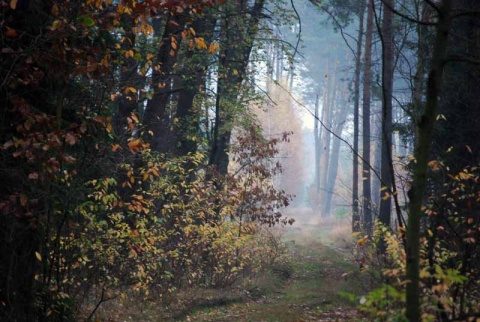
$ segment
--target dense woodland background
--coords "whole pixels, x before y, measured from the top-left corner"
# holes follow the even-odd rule
[[[348,216],[356,244],[355,249],[362,270],[377,272],[375,287],[360,300],[360,309],[381,321],[474,321],[480,317],[480,214],[479,164],[480,152],[480,2],[473,0],[351,0],[307,1],[231,0],[62,1],[12,0],[0,2],[0,103],[0,319],[7,321],[51,321],[92,320],[103,303],[128,297],[149,298],[163,305],[181,289],[193,287],[226,288],[281,261],[284,249],[270,227],[294,223],[295,210],[307,206],[319,217]],[[284,208],[290,205],[293,218],[286,218]]]

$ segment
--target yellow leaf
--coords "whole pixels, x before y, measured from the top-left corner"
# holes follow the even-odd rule
[[[17,0],[11,0],[10,3],[10,8],[12,9],[16,9],[17,4]]]
[[[426,278],[431,276],[431,275],[428,270],[429,269],[424,268],[420,270],[419,274],[420,278]]]
[[[156,170],[158,169],[153,168],[148,171],[150,172],[156,176],[157,177],[161,176],[160,175],[158,171]]]
[[[360,238],[357,242],[358,244],[358,245],[362,246],[363,245],[367,242],[368,239],[365,237]]]
[[[126,94],[129,94],[130,92],[132,93],[136,93],[137,91],[137,89],[133,87],[126,87],[124,91],[125,91]]]
[[[197,37],[196,39],[195,37],[195,42],[197,46],[198,49],[207,49],[207,46],[203,38],[201,37]]]
[[[390,193],[386,192],[385,191],[384,197],[383,195],[382,200],[388,200],[390,197]]]
[[[131,118],[137,123],[139,123],[139,120],[136,114],[135,113],[131,113]]]
[[[36,255],[37,260],[41,262],[42,260],[41,254],[37,252],[35,252],[35,257]]]
[[[458,176],[460,179],[465,180],[470,179],[471,177],[468,173],[462,172],[460,172]]]

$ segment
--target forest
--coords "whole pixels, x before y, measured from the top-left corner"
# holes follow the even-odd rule
[[[0,0],[0,321],[59,321],[480,321],[480,98],[480,0]]]

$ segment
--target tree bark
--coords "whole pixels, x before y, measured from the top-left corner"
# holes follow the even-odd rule
[[[181,85],[182,89],[178,96],[175,117],[177,121],[174,133],[174,140],[172,147],[176,156],[183,156],[197,151],[197,140],[192,138],[199,134],[201,113],[200,106],[194,104],[196,96],[205,92],[206,84],[207,70],[205,66],[208,64],[210,53],[199,52],[195,52],[195,49],[189,48],[186,54],[184,66],[178,73],[181,75],[185,75]],[[195,34],[204,38],[205,41],[208,45],[213,40],[213,36],[215,25],[215,18],[211,13],[205,12],[202,17],[196,19],[192,24]],[[199,62],[195,62],[193,66],[190,61],[193,57],[195,61],[201,60]]]
[[[372,228],[371,190],[370,156],[370,116],[371,94],[372,53],[373,23],[373,0],[368,0],[368,4],[366,28],[365,55],[364,73],[363,94],[363,113],[362,117],[363,131],[362,143],[363,147],[362,176],[363,188],[363,221],[362,219],[363,228],[366,232],[370,232]]]
[[[146,130],[144,135],[151,144],[152,150],[161,152],[165,152],[171,149],[172,143],[172,132],[170,129],[170,107],[170,100],[172,92],[173,76],[174,67],[178,59],[178,48],[180,48],[182,39],[179,35],[185,23],[185,15],[170,15],[167,20],[158,51],[156,59],[156,66],[153,70],[151,85],[154,91],[152,98],[147,101],[143,122]],[[175,40],[176,44],[172,45]]]
[[[264,6],[266,0],[256,0],[252,7],[247,10],[245,1],[237,0],[227,12],[223,28],[224,40],[220,47],[223,48],[219,64],[219,77],[217,83],[216,113],[213,139],[209,161],[209,165],[213,165],[221,175],[226,175],[228,172],[230,141],[233,123],[236,116],[235,105],[246,73],[250,55],[254,42],[254,37],[257,32],[260,19]],[[248,16],[245,12],[249,12]]]
[[[314,134],[315,156],[315,178],[314,182],[315,186],[315,195],[317,198],[320,192],[320,155],[321,151],[320,144],[319,130],[320,132],[319,123],[320,118],[319,115],[319,97],[318,95],[316,96],[315,107]]]
[[[358,154],[359,150],[359,114],[360,92],[360,84],[361,62],[362,47],[364,27],[365,0],[363,0],[360,5],[359,20],[359,28],[358,32],[355,62],[354,87],[354,117],[353,124],[354,122],[353,137],[353,167],[352,190],[352,232],[360,232],[359,200],[359,189],[358,185],[359,173],[358,174],[359,166]]]
[[[331,82],[328,70],[328,65],[327,68],[327,78],[325,78],[325,82],[322,109],[322,115],[323,113],[322,122],[325,126],[322,130],[321,146],[320,169],[320,187],[321,187],[319,199],[320,212],[321,216],[325,216],[328,214],[324,213],[325,207],[326,194],[330,155],[330,139],[331,135],[329,131],[331,128],[331,101],[330,96],[332,95],[331,91],[333,86],[335,86],[333,78]]]
[[[419,266],[420,232],[420,222],[423,215],[422,207],[422,203],[424,199],[427,182],[427,172],[432,136],[435,124],[439,93],[443,75],[446,52],[451,24],[451,19],[450,14],[452,7],[452,0],[443,0],[439,6],[438,19],[436,27],[436,35],[431,65],[428,75],[425,110],[417,122],[417,135],[414,154],[415,160],[413,171],[413,177],[410,189],[408,193],[409,199],[409,214],[407,230],[407,241],[406,254],[407,258],[406,267],[406,278],[409,282],[406,288],[406,317],[411,322],[419,322],[421,317],[420,306]]]
[[[328,175],[326,191],[326,195],[325,208],[324,213],[329,214],[331,213],[331,207],[335,189],[335,184],[337,176],[339,163],[340,150],[341,142],[338,138],[334,137],[333,139],[330,158]],[[346,122],[345,117],[344,117],[347,112],[347,101],[338,98],[341,97],[346,97],[346,89],[341,91],[339,97],[336,98],[339,101],[340,107],[335,113],[335,117],[333,129],[335,136],[342,137],[343,130]]]
[[[390,8],[394,7],[394,0],[384,0],[385,4],[383,7],[383,17],[381,30],[382,34],[382,46],[383,50],[382,61],[382,140],[381,149],[382,153],[381,160],[381,176],[382,188],[380,192],[375,192],[380,194],[380,204],[379,219],[381,223],[389,227],[391,224],[391,194],[394,189],[392,189],[392,177],[394,174],[389,170],[393,170],[392,157],[392,107],[393,85],[394,62],[393,43],[393,12]]]

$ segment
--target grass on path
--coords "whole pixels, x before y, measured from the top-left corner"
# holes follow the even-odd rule
[[[182,321],[275,321],[282,322],[305,321],[360,321],[361,317],[355,309],[355,304],[351,303],[342,293],[347,293],[359,295],[365,291],[358,269],[353,260],[349,243],[350,237],[350,226],[349,222],[327,221],[308,221],[307,217],[297,225],[292,227],[284,228],[283,239],[288,245],[291,259],[292,277],[283,283],[272,281],[268,284],[269,276],[263,278],[268,282],[259,282],[258,294],[252,298],[236,303],[206,307],[195,309],[187,315],[183,317]]]

